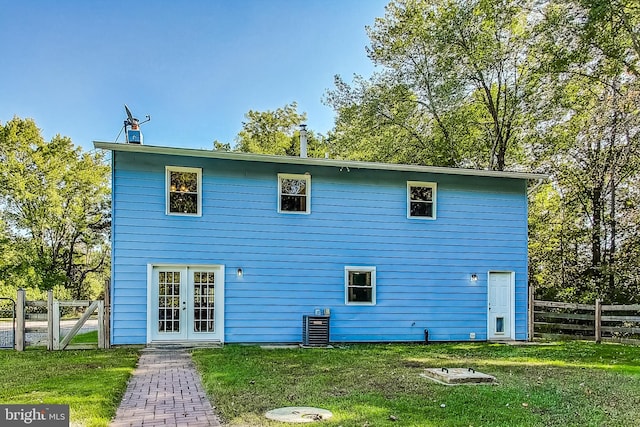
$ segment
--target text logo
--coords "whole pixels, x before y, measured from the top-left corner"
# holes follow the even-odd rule
[[[13,404],[9,405],[0,405],[0,425],[9,427],[14,426],[69,427],[69,405],[34,405]]]

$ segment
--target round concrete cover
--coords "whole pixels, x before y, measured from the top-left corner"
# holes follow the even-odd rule
[[[331,418],[332,414],[330,411],[318,408],[310,407],[285,407],[281,408],[275,409],[266,412],[265,416],[270,419],[278,421],[296,423],[306,423],[324,420]]]

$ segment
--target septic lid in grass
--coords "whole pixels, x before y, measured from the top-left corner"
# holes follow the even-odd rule
[[[296,423],[306,423],[325,420],[331,418],[332,414],[330,411],[323,409],[311,407],[284,407],[271,410],[266,412],[265,416],[270,419],[278,421]]]
[[[473,384],[490,384],[495,382],[496,378],[490,375],[478,372],[471,368],[428,368],[420,375],[446,385]]]

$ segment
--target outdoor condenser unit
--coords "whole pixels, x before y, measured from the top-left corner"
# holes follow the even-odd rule
[[[325,347],[329,345],[329,320],[330,316],[322,315],[303,315],[303,346],[320,347]]]

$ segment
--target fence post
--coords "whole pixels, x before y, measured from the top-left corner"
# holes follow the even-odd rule
[[[596,344],[601,342],[601,338],[602,332],[601,333],[602,319],[601,321],[602,315],[602,300],[600,299],[596,299],[595,304],[595,340]]]
[[[532,342],[534,338],[535,314],[535,286],[530,285],[528,289],[528,341]]]
[[[47,349],[51,351],[54,349],[53,344],[53,294],[52,290],[47,290],[47,330],[48,334],[47,345]]]
[[[18,289],[17,293],[16,308],[16,324],[15,349],[18,351],[24,351],[25,345],[25,289]]]
[[[105,348],[110,348],[110,322],[111,310],[110,287],[110,280],[106,278],[105,282],[104,295],[104,338]]]
[[[106,348],[104,332],[104,301],[98,301],[98,306],[97,310],[98,314],[98,349],[104,349]]]
[[[53,301],[52,320],[52,326],[51,324],[52,332],[52,350],[60,350],[60,301]]]

